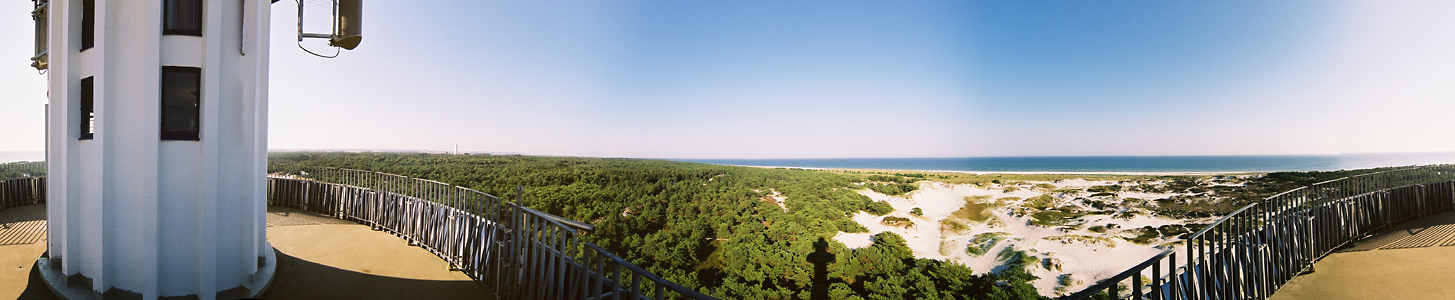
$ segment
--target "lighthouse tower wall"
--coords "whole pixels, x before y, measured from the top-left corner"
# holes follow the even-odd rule
[[[269,0],[166,0],[160,1],[56,0],[49,3],[50,95],[48,135],[49,174],[47,271],[63,275],[66,280],[49,284],[106,295],[135,295],[145,299],[193,295],[206,300],[219,296],[253,296],[271,279],[272,249],[265,240],[268,32]],[[200,4],[200,31],[179,33],[166,30],[176,3]],[[195,99],[195,105],[177,106],[177,99]]]

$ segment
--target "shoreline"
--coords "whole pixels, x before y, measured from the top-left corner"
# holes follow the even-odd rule
[[[675,161],[735,166],[756,166],[816,169],[863,169],[912,170],[920,172],[954,172],[976,174],[1047,174],[1134,175],[1201,175],[1354,170],[1396,166],[1410,166],[1455,163],[1455,151],[1431,152],[1358,153],[1323,155],[1176,155],[1154,156],[1036,156],[859,158],[755,159],[665,159]]]
[[[948,173],[957,173],[977,175],[998,174],[1016,174],[1020,175],[1031,174],[1062,175],[1123,175],[1146,176],[1198,176],[1221,175],[1241,175],[1266,174],[1276,171],[1232,171],[1220,172],[1174,171],[1163,172],[1159,171],[971,171],[947,170],[888,169],[844,168],[781,166],[766,166],[719,164],[711,164],[715,165],[775,169],[780,168],[814,170],[835,171],[855,171],[898,172]]]

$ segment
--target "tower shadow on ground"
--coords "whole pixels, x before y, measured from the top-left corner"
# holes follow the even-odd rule
[[[259,298],[266,299],[478,299],[480,295],[481,285],[473,281],[453,281],[412,279],[384,276],[342,269],[309,261],[275,250],[279,262],[274,284]]]
[[[47,288],[43,278],[38,269],[36,269],[36,265],[32,264],[26,288],[21,293],[17,299],[24,300],[46,300],[59,299]]]
[[[807,256],[808,261],[814,264],[814,271],[812,281],[812,287],[810,300],[829,300],[828,292],[830,284],[827,277],[827,265],[835,261],[835,255],[826,251],[828,247],[828,243],[825,238],[819,237],[817,241],[813,243],[815,251]]]

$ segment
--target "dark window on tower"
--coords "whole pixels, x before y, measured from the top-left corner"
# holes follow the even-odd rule
[[[81,21],[81,51],[92,48],[94,45],[95,21],[95,0],[82,0],[82,11],[83,15]]]
[[[202,5],[202,0],[165,0],[164,5],[164,35],[183,35],[202,36],[202,20],[203,16]]]
[[[81,90],[80,95],[80,140],[88,140],[93,139],[94,133],[94,122],[95,118],[94,107],[94,98],[93,77],[86,77],[81,80],[80,85]]]
[[[161,103],[161,140],[199,140],[200,116],[200,69],[193,67],[164,66],[162,70]]]

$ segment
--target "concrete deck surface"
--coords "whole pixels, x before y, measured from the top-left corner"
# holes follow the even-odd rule
[[[44,221],[46,217],[46,209],[44,205],[34,205],[7,209],[0,212],[0,299],[57,299],[42,281],[40,273],[32,269],[36,260],[46,251]]]
[[[1455,299],[1455,212],[1448,212],[1397,225],[1393,228],[1356,242],[1351,246],[1334,253],[1315,263],[1313,273],[1296,277],[1270,298],[1276,300],[1317,299],[1323,300],[1346,299]]]
[[[291,209],[270,208],[270,223],[279,224],[273,218],[283,213],[335,224],[274,226],[268,228],[269,241],[278,252],[278,271],[272,286],[259,298],[270,299],[484,299],[489,297],[487,290],[460,271],[449,271],[448,263],[420,247],[408,245],[404,240],[382,231],[374,231],[366,226],[354,224],[338,224],[337,220]]]
[[[480,299],[489,297],[488,291],[459,271],[449,271],[447,263],[422,248],[408,245],[404,240],[380,231],[373,231],[369,227],[297,210],[269,207],[268,238],[277,252],[278,266],[272,286],[259,298],[268,299]],[[44,233],[45,205],[38,205],[8,209],[0,212],[0,299],[57,299],[41,281],[39,272],[32,270],[35,260],[45,252]]]

